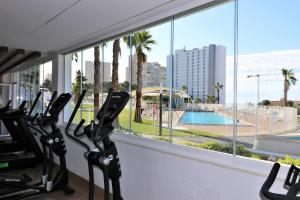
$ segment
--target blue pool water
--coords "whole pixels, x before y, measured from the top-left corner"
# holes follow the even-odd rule
[[[228,118],[224,116],[218,115],[217,113],[213,112],[185,112],[180,119],[180,123],[187,124],[192,124],[211,125],[220,125],[233,124],[233,120]]]
[[[300,140],[300,136],[290,136],[292,137],[288,137],[288,139],[293,140]]]

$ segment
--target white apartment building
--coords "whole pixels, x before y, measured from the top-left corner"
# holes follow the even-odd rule
[[[182,49],[178,50],[175,50],[173,61],[173,78],[174,76],[173,83],[174,89],[180,90],[184,86],[188,87],[188,92],[190,96],[194,99],[199,98],[206,101],[208,95],[213,95],[217,97],[217,91],[214,86],[218,83],[223,85],[223,89],[220,90],[219,103],[224,104],[226,99],[225,95],[226,87],[226,48],[223,46],[211,44],[200,49],[199,48],[195,48],[191,50]],[[169,87],[171,85],[172,71],[170,59],[170,54],[167,59],[167,83]]]
[[[143,87],[159,87],[161,82],[163,82],[164,85],[166,85],[166,67],[162,66],[160,63],[156,62],[148,62],[144,64],[143,65],[142,77]],[[133,55],[132,64],[132,84],[136,84],[137,82],[137,74],[136,76],[137,70],[137,60],[136,55]],[[126,81],[130,82],[130,80],[129,67],[126,67]],[[130,61],[130,56],[129,59]]]
[[[166,67],[163,67],[160,63],[156,62],[152,62],[150,63],[148,62],[143,65],[143,87],[159,87],[161,82],[165,85],[166,81]]]
[[[100,62],[100,82],[102,82],[103,78],[103,71],[104,73],[104,82],[110,82],[111,80],[111,63],[107,62],[104,62],[104,72],[103,69],[103,62]],[[85,82],[93,84],[94,82],[94,62],[92,61],[85,61],[85,69],[84,74],[87,79],[87,81]]]

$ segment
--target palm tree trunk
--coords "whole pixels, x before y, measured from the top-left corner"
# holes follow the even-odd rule
[[[142,49],[141,48],[137,48],[136,50],[137,56],[137,78],[136,95],[136,106],[135,113],[134,122],[141,123],[142,121],[141,113],[142,113],[141,107],[142,91],[142,66],[143,68],[142,63],[143,57],[142,53]]]
[[[220,92],[218,88],[217,93],[217,101],[218,105],[219,103],[220,98],[219,100],[219,94]]]
[[[283,98],[284,102],[284,106],[288,105],[287,104],[287,99],[288,85],[286,80],[284,80],[284,100]]]
[[[118,88],[118,64],[119,66],[118,60],[121,49],[120,48],[120,39],[116,39],[115,41],[114,39],[113,48],[113,60],[112,67],[113,65],[112,74],[112,88],[115,92]]]
[[[118,68],[119,64],[118,61],[121,50],[120,45],[120,39],[115,39],[113,45],[113,60],[112,67],[113,65],[112,74],[112,87],[113,91],[117,91],[118,89]],[[114,122],[113,126],[116,128],[120,128],[119,123],[118,117],[117,117]]]
[[[94,49],[94,119],[99,111],[99,102],[100,84],[100,68],[99,51],[99,46],[95,46]]]

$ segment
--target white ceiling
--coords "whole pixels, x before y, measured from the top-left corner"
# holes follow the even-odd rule
[[[189,4],[200,5],[214,0],[0,0],[0,46],[7,46],[13,48],[20,48],[45,52],[62,50],[83,42],[95,36],[100,37],[110,32],[115,32],[121,29],[125,29],[134,23],[138,23],[144,21],[148,18],[165,13],[172,9]]]

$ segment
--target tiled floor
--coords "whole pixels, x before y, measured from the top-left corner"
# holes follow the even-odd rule
[[[80,177],[71,173],[70,174],[69,181],[70,185],[74,190],[75,188],[75,193],[71,195],[67,196],[61,191],[52,192],[47,194],[45,194],[31,198],[29,199],[36,200],[71,200],[69,199],[76,200],[87,200],[88,198],[88,182]],[[37,168],[28,169],[24,170],[18,170],[17,173],[15,171],[13,174],[23,174],[25,173],[29,175],[34,179],[40,180],[39,179],[40,174],[40,170],[37,166]],[[103,199],[103,190],[97,187],[95,189],[94,199],[101,200]],[[13,173],[11,171],[10,174],[12,174]]]

